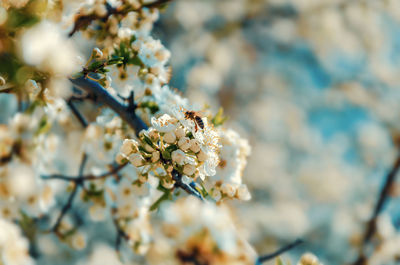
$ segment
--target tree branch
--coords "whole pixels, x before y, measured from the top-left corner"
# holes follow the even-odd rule
[[[280,255],[285,252],[290,250],[299,245],[303,243],[303,240],[299,239],[297,239],[297,240],[283,247],[272,253],[258,257],[258,258],[256,261],[255,265],[260,265],[265,262],[274,258]]]
[[[113,223],[115,227],[117,233],[116,237],[115,246],[115,250],[119,253],[120,248],[121,244],[121,239],[129,240],[130,238],[128,234],[122,229],[118,223],[118,221],[115,217],[115,212],[116,214],[117,210],[116,208],[112,208],[111,213],[113,217]]]
[[[81,89],[87,92],[87,93],[95,95],[98,101],[106,105],[119,115],[121,119],[125,121],[135,132],[137,137],[141,130],[147,130],[148,126],[143,122],[141,118],[136,115],[134,111],[130,107],[123,104],[117,100],[109,93],[98,83],[94,81],[84,77],[79,77],[75,79],[71,78],[69,79],[76,87]],[[191,185],[182,182],[182,177],[175,169],[172,173],[173,180],[175,180],[175,186],[180,187],[188,193],[195,196],[203,201],[204,199],[200,192]],[[65,179],[65,177],[59,178],[60,179]]]
[[[193,195],[203,201],[204,199],[201,193],[191,185],[189,184],[184,183],[182,180],[182,176],[174,169],[172,172],[172,177],[175,182],[175,186],[181,188],[187,192],[189,194]]]
[[[121,117],[121,119],[128,123],[128,124],[135,132],[137,136],[141,130],[145,130],[149,127],[138,117],[137,117],[134,111],[128,111],[128,107],[121,103],[117,100],[106,90],[98,83],[92,80],[80,77],[75,79],[70,78],[70,81],[78,88],[82,89],[90,94],[94,94],[99,101],[109,107]]]
[[[393,185],[400,167],[400,152],[399,152],[396,159],[393,164],[391,169],[385,178],[385,182],[383,186],[379,195],[378,200],[371,218],[368,222],[367,227],[364,234],[363,240],[358,258],[352,265],[360,265],[365,264],[367,259],[364,252],[364,248],[370,241],[372,237],[376,231],[376,225],[377,219],[379,215],[383,209],[383,207],[389,196],[390,191]]]
[[[70,98],[67,102],[67,104],[71,110],[72,112],[84,128],[88,126],[88,122],[87,121],[83,116],[78,110],[74,104],[73,103],[73,98]]]
[[[92,174],[83,176],[77,176],[77,177],[61,175],[57,174],[45,176],[41,176],[42,179],[46,179],[48,180],[52,179],[56,179],[74,182],[81,182],[89,180],[93,180],[102,179],[116,174],[125,167],[128,163],[125,163],[114,167],[109,171],[97,176]]]
[[[51,230],[57,234],[59,234],[58,229],[62,221],[67,212],[71,209],[73,201],[76,196],[79,186],[82,185],[82,182],[75,182],[74,185],[72,192],[71,192],[66,204],[63,207],[60,214],[57,219],[55,224]],[[80,177],[83,173],[87,160],[88,157],[86,153],[84,153],[82,159],[79,170]]]

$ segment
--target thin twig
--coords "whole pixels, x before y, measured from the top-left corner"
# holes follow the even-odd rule
[[[63,219],[67,212],[71,209],[73,201],[76,196],[78,189],[82,183],[83,182],[75,182],[74,185],[72,192],[70,194],[66,204],[63,207],[60,214],[57,219],[55,224],[51,230],[57,234],[58,234],[58,229]],[[84,170],[88,157],[86,153],[84,153],[82,157],[82,160],[79,169],[79,175],[82,175]]]
[[[256,265],[259,265],[280,255],[285,252],[286,252],[303,243],[303,240],[299,239],[297,239],[297,240],[283,247],[272,253],[265,255],[259,257],[256,262]]]
[[[113,217],[113,223],[116,229],[117,235],[116,234],[115,249],[118,253],[119,252],[121,243],[121,239],[130,240],[130,238],[128,234],[122,229],[118,223],[118,221],[114,216],[117,211],[117,209],[116,208],[112,208],[111,212]]]
[[[172,172],[172,177],[175,182],[175,186],[181,188],[191,195],[193,195],[203,201],[204,199],[204,198],[200,192],[189,184],[184,183],[182,180],[182,176],[174,169]]]
[[[80,185],[74,184],[74,187],[71,193],[70,194],[67,202],[63,207],[59,216],[58,217],[56,222],[51,230],[54,232],[58,232],[58,229],[65,215],[69,210],[72,206],[73,201],[78,190],[78,186]]]
[[[400,151],[395,160],[392,167],[388,174],[386,175],[384,184],[379,195],[378,200],[371,218],[368,222],[360,249],[359,255],[357,259],[352,265],[358,265],[365,264],[367,259],[364,252],[364,248],[370,241],[376,230],[376,225],[377,219],[382,210],[385,203],[389,197],[390,191],[395,181],[398,172],[400,168]]]
[[[71,97],[67,102],[67,104],[70,108],[75,117],[76,117],[81,124],[82,126],[86,128],[88,126],[88,122],[87,121],[82,114],[81,114],[73,103],[73,99]]]
[[[127,163],[122,164],[117,166],[114,166],[111,170],[100,175],[95,175],[89,174],[91,175],[77,176],[77,177],[61,175],[57,174],[51,175],[44,175],[40,177],[43,179],[48,179],[46,180],[56,179],[74,182],[81,182],[89,180],[94,180],[103,179],[116,174],[125,167],[128,163]]]
[[[135,132],[138,137],[141,130],[148,130],[148,126],[144,123],[142,119],[136,115],[134,110],[118,101],[104,88],[98,83],[84,77],[79,77],[75,79],[71,78],[69,79],[76,87],[81,89],[87,92],[87,93],[95,95],[98,101],[106,105],[119,115],[121,119],[125,121]],[[175,186],[181,188],[191,195],[193,195],[202,200],[204,199],[201,193],[191,185],[182,182],[182,177],[175,169],[172,173],[173,180],[176,182]]]
[[[106,178],[108,177],[116,174],[125,167],[125,166],[129,164],[127,162],[112,168],[110,171],[97,176],[93,175],[89,175],[85,176],[82,177],[82,180],[94,180]]]
[[[146,130],[148,127],[135,113],[134,111],[127,111],[128,107],[123,104],[117,100],[106,90],[98,83],[89,79],[82,77],[74,79],[70,78],[70,80],[76,87],[96,96],[97,100],[111,108],[114,111],[126,122],[127,122],[130,127],[135,130],[137,136],[141,130]]]

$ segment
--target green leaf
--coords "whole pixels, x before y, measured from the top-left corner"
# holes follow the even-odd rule
[[[105,61],[103,60],[99,60],[101,61],[96,61],[91,64],[88,68],[89,71],[93,72],[99,70],[99,69],[104,67],[104,65]]]
[[[166,149],[165,147],[165,151],[169,152],[170,153],[171,153],[179,148],[177,145],[173,144],[171,145],[169,145]]]
[[[150,153],[148,152],[147,152],[143,146],[139,146],[138,149],[140,152],[145,153]]]
[[[154,147],[154,145],[150,138],[148,137],[144,134],[143,135],[143,141],[152,147]]]
[[[134,56],[134,57],[129,58],[127,62],[129,64],[137,65],[139,66],[143,64],[141,60],[138,56]]]
[[[0,52],[0,75],[8,78],[6,79],[10,82],[18,83],[17,73],[19,69],[23,66],[23,63],[14,55],[10,53],[2,52]]]
[[[33,112],[36,108],[37,107],[42,105],[42,103],[38,100],[34,100],[36,101],[31,102],[27,109],[26,108],[26,113],[28,114],[32,114]]]
[[[141,102],[140,105],[141,108],[148,108],[150,110],[151,114],[154,114],[159,111],[159,107],[157,103],[153,101],[144,101],[146,102]]]
[[[174,144],[171,145],[164,149],[161,153],[163,158],[167,160],[171,160],[172,156],[171,158],[171,153],[179,148],[178,147],[178,146]]]
[[[124,60],[124,57],[122,57],[112,56],[112,58],[108,60],[108,65],[118,64],[122,64]]]
[[[224,117],[223,108],[221,107],[216,114],[211,120],[211,121],[216,127],[221,125],[228,119],[225,115]]]
[[[171,160],[171,153],[165,150],[164,149],[161,153],[162,157],[163,157],[163,159],[167,160]]]

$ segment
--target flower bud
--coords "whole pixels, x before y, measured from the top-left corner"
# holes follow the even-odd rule
[[[175,134],[178,139],[179,139],[185,136],[185,131],[182,127],[178,127],[175,131]]]
[[[201,162],[202,162],[206,161],[208,157],[206,153],[203,151],[201,149],[197,155],[198,160]]]
[[[194,166],[190,164],[186,164],[183,168],[183,173],[187,175],[187,176],[191,176],[195,173],[196,169],[195,166]]]
[[[175,132],[169,131],[171,132],[168,132],[165,134],[163,138],[165,142],[171,144],[175,142],[176,141],[176,137],[174,133]]]
[[[136,141],[132,139],[125,139],[123,142],[122,147],[121,145],[120,151],[123,155],[128,156],[131,152],[135,152],[136,150],[137,145],[138,145],[137,141]]]
[[[128,0],[129,5],[133,7],[132,8],[136,10],[140,8],[141,6],[141,4],[139,0]]]
[[[96,48],[93,49],[93,54],[95,58],[99,58],[103,57],[103,53],[100,49],[96,47]]]
[[[148,144],[145,144],[144,148],[147,152],[151,153],[155,151],[155,149]]]
[[[149,136],[151,140],[155,141],[156,140],[159,138],[159,133],[154,128],[150,128],[148,132],[148,136]]]
[[[198,153],[200,150],[200,145],[198,140],[196,139],[191,139],[190,142],[190,150],[194,152],[194,153]]]
[[[134,153],[130,155],[128,159],[129,159],[129,160],[135,167],[139,167],[143,165],[144,160],[142,156],[141,155],[137,153]]]
[[[178,149],[178,150],[173,151],[171,154],[172,161],[178,164],[179,165],[183,165],[186,157],[186,155],[183,151]]]
[[[160,152],[158,151],[156,151],[152,153],[152,156],[151,160],[153,163],[157,162],[160,158]]]
[[[187,137],[182,137],[178,142],[178,146],[184,151],[188,150],[189,149],[191,145],[190,144],[190,139]]]

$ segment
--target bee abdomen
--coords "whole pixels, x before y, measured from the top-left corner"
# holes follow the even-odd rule
[[[204,124],[202,118],[198,116],[196,116],[195,119],[198,125],[201,129],[204,129]]]

